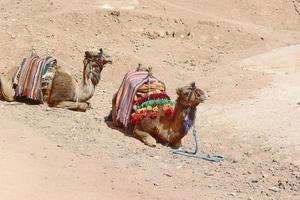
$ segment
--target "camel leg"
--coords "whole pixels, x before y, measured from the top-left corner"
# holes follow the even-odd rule
[[[15,90],[13,89],[13,85],[12,81],[10,81],[6,80],[3,76],[0,76],[0,97],[1,97],[5,100],[9,102],[15,101]]]
[[[112,110],[111,114],[112,118],[112,122],[113,126],[118,127],[123,127],[123,125],[118,119],[117,121],[116,111],[116,107],[115,109],[116,105],[116,101],[117,95],[116,93],[113,97],[112,102]]]
[[[76,102],[78,103],[71,101],[63,101],[54,106],[58,108],[66,108],[71,110],[85,112],[89,106],[90,105],[86,102]]]
[[[135,127],[133,132],[133,136],[141,141],[145,144],[149,146],[154,147],[156,146],[156,140],[147,132],[141,130],[137,127]]]
[[[170,132],[162,132],[156,136],[164,143],[167,144],[172,147],[177,148],[181,147],[182,145],[182,138],[180,138],[178,134],[174,132],[168,133]]]

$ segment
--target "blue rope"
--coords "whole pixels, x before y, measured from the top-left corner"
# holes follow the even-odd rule
[[[176,154],[188,157],[191,157],[208,161],[217,163],[220,162],[224,161],[224,156],[220,155],[215,155],[209,156],[211,155],[198,156],[196,155],[198,151],[198,138],[196,129],[194,127],[193,132],[193,133],[195,144],[195,150],[193,151],[189,151],[181,149],[178,149],[173,152],[173,154]]]

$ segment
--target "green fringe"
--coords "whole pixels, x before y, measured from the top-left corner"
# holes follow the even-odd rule
[[[175,106],[175,103],[173,101],[166,99],[159,99],[155,100],[150,100],[145,102],[138,106],[137,106],[136,110],[138,110],[142,108],[147,108],[148,106],[157,105],[165,105],[170,104],[171,106]]]

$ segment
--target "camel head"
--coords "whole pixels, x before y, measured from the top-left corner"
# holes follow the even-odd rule
[[[177,93],[178,97],[177,102],[179,103],[186,108],[193,107],[195,107],[206,100],[206,96],[204,92],[200,89],[196,87],[195,83],[194,82],[187,86],[180,88],[177,89]]]
[[[85,53],[85,57],[83,62],[84,64],[84,73],[87,79],[91,79],[94,85],[97,85],[101,77],[101,73],[106,64],[112,64],[112,60],[110,56],[105,54],[104,54],[102,48],[98,50],[100,51],[86,51]]]

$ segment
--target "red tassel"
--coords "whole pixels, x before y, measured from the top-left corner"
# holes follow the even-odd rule
[[[156,119],[158,116],[158,112],[151,112],[150,117],[152,119]]]

